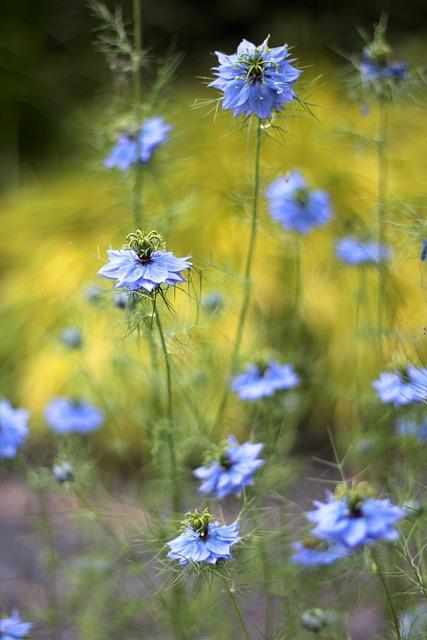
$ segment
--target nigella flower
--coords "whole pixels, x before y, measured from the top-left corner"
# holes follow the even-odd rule
[[[22,622],[18,611],[14,610],[11,617],[7,618],[0,618],[0,638],[3,640],[18,640],[27,637],[32,628],[32,624],[27,622]]]
[[[242,490],[245,486],[253,484],[253,475],[265,462],[258,457],[264,447],[263,443],[254,444],[250,442],[246,442],[240,446],[235,436],[229,436],[228,441],[228,446],[223,447],[219,450],[218,454],[208,465],[200,467],[194,470],[195,477],[202,480],[199,491],[205,494],[211,494],[220,499],[230,494],[240,494]]]
[[[404,437],[411,436],[415,437],[419,442],[425,442],[427,439],[427,419],[424,418],[423,420],[419,421],[412,419],[404,418],[400,418],[396,423],[396,433],[400,436]]]
[[[78,349],[82,346],[83,342],[83,337],[81,332],[78,328],[70,327],[65,329],[64,329],[60,335],[60,339],[63,344],[67,346],[71,349]]]
[[[409,68],[408,63],[401,61],[393,61],[389,59],[390,49],[386,45],[382,52],[378,52],[369,47],[365,47],[362,54],[362,60],[359,68],[363,81],[367,83],[378,80],[389,80],[397,82],[405,78]]]
[[[306,542],[295,541],[292,546],[295,552],[292,557],[293,562],[305,567],[324,566],[333,564],[338,560],[349,555],[349,549],[340,544],[312,538]]]
[[[124,249],[108,251],[110,261],[98,271],[98,275],[116,281],[115,287],[122,287],[132,291],[142,290],[146,292],[151,293],[163,284],[174,286],[185,281],[181,273],[192,266],[187,257],[183,258],[176,258],[172,252],[164,251],[164,243],[161,236],[154,231],[144,235],[139,229],[137,231],[127,236],[128,244]]]
[[[29,412],[25,409],[14,409],[8,401],[2,400],[0,403],[0,458],[5,458],[10,459],[15,457],[18,449],[24,442],[29,432],[28,423]]]
[[[371,544],[377,541],[397,541],[399,534],[395,526],[398,521],[406,515],[404,509],[397,506],[387,499],[365,498],[364,491],[356,489],[340,497],[328,493],[326,504],[315,500],[316,509],[306,514],[307,518],[316,525],[312,532],[317,537],[338,543],[352,549],[367,544]]]
[[[68,461],[62,461],[57,463],[53,466],[52,473],[55,480],[60,484],[71,482],[74,480],[74,468]]]
[[[364,241],[353,237],[345,237],[338,241],[336,245],[336,254],[339,259],[352,266],[356,266],[368,264],[378,264],[391,258],[391,251],[387,246],[380,244],[374,240],[368,240]]]
[[[145,120],[140,129],[135,131],[125,133],[121,135],[105,162],[107,168],[117,168],[124,172],[138,163],[148,163],[156,149],[167,140],[172,127],[164,122],[163,118],[156,116]]]
[[[382,372],[379,378],[371,384],[377,391],[378,396],[383,403],[390,403],[395,406],[399,406],[422,401],[427,399],[427,369],[421,368],[419,369],[412,365],[407,366],[409,367],[393,372]]]
[[[218,561],[230,559],[232,547],[240,541],[239,532],[239,525],[237,521],[229,525],[224,525],[212,519],[212,516],[206,508],[203,512],[190,513],[188,518],[185,522],[185,529],[178,537],[167,543],[169,548],[168,557],[179,561],[180,565],[186,565],[191,562],[201,562],[215,565]]]
[[[313,228],[322,226],[327,223],[332,215],[329,196],[325,191],[311,189],[300,172],[293,171],[284,176],[280,177],[273,182],[266,191],[266,196],[269,201],[269,207],[272,218],[281,224],[286,230],[306,234]]]
[[[299,385],[300,379],[291,364],[279,364],[275,361],[271,361],[267,364],[249,364],[246,368],[245,373],[235,376],[232,381],[232,390],[238,394],[239,398],[243,400],[254,401],[274,395],[276,391],[295,388]]]
[[[427,240],[423,240],[422,243],[422,249],[420,257],[420,261],[424,262],[427,258]]]
[[[47,407],[45,411],[45,417],[47,422],[54,431],[61,434],[79,433],[84,434],[94,431],[100,428],[103,423],[104,419],[102,412],[97,408],[86,402],[79,400],[70,399],[63,397],[55,397]]]
[[[223,91],[222,105],[224,110],[232,110],[235,117],[242,114],[246,116],[254,115],[263,120],[269,118],[274,110],[281,110],[284,105],[293,101],[295,96],[292,86],[302,72],[291,65],[294,60],[290,58],[287,45],[272,48],[268,47],[268,37],[261,45],[257,46],[246,40],[242,40],[235,54],[227,55],[216,51],[219,66],[213,68],[216,79],[208,85]]]
[[[424,640],[427,636],[427,606],[425,603],[421,603],[411,609],[409,609],[401,614],[399,619],[400,627],[400,632],[402,640]]]

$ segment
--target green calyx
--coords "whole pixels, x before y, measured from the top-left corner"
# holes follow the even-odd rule
[[[140,230],[137,230],[127,235],[127,247],[134,250],[141,262],[147,262],[155,251],[165,247],[165,243],[162,237],[158,232],[153,230],[147,233],[145,233]]]
[[[186,513],[187,517],[183,524],[186,527],[192,528],[199,536],[201,538],[206,538],[208,534],[209,526],[213,518],[213,517],[210,513],[208,508],[205,508],[201,513],[197,509],[193,512]]]
[[[336,487],[335,496],[339,499],[346,498],[347,500],[348,506],[353,516],[358,517],[361,513],[361,509],[364,502],[375,495],[375,491],[370,483],[364,481],[357,484],[354,484],[350,487],[344,484],[340,484]]]
[[[305,187],[301,187],[295,191],[294,194],[294,198],[295,202],[303,206],[307,205],[310,193],[309,189]]]
[[[387,24],[386,18],[382,17],[375,29],[373,40],[367,47],[367,52],[372,61],[380,67],[384,67],[389,63],[391,52],[391,47],[386,43],[385,36]]]

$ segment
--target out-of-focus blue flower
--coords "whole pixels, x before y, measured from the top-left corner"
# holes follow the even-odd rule
[[[315,500],[316,509],[306,514],[307,518],[316,525],[312,533],[320,538],[337,542],[351,549],[367,544],[371,544],[377,541],[397,541],[399,534],[395,526],[398,521],[406,515],[403,509],[395,505],[388,499],[361,498],[356,494],[339,498],[329,493],[326,504]]]
[[[295,96],[292,86],[302,72],[291,65],[295,60],[290,58],[287,45],[272,48],[268,47],[268,37],[261,45],[257,46],[246,40],[242,40],[235,54],[227,55],[216,51],[219,66],[212,68],[216,78],[209,86],[216,88],[223,92],[222,106],[224,110],[232,110],[235,117],[242,114],[246,116],[254,115],[263,120],[269,118],[273,112],[282,109],[284,105],[293,101]]]
[[[422,262],[426,260],[427,258],[427,240],[423,240],[422,243],[422,249],[420,257],[420,259]]]
[[[345,237],[338,241],[336,245],[336,254],[338,258],[349,265],[356,266],[367,264],[378,264],[391,258],[391,251],[387,246],[381,245],[377,242],[373,240],[365,241],[352,237]]]
[[[310,189],[301,173],[297,171],[293,171],[284,176],[280,177],[270,184],[266,192],[266,196],[269,201],[269,207],[272,218],[281,224],[286,230],[306,234],[313,228],[320,227],[327,223],[332,214],[329,195],[325,191]]]
[[[58,433],[64,434],[77,433],[85,434],[97,430],[102,426],[104,419],[102,412],[97,408],[86,402],[74,400],[63,397],[55,397],[47,407],[45,411],[45,416],[46,420],[52,429]]]
[[[145,235],[140,231],[128,235],[129,247],[119,250],[108,250],[109,262],[99,270],[98,275],[116,281],[115,287],[124,287],[131,291],[143,290],[150,293],[162,284],[174,286],[185,281],[181,273],[192,266],[187,257],[183,258],[176,258],[172,252],[164,251],[161,247],[165,246],[160,236],[155,231]]]
[[[279,364],[275,361],[271,361],[265,366],[254,364],[249,364],[246,368],[245,373],[235,376],[232,381],[232,390],[237,393],[240,399],[244,400],[253,401],[272,396],[276,391],[295,388],[299,385],[300,378],[291,364]]]
[[[27,637],[32,628],[32,624],[27,622],[22,622],[18,611],[14,610],[11,617],[7,618],[0,618],[0,638],[3,640],[18,640]]]
[[[60,339],[63,344],[67,346],[71,349],[79,349],[82,345],[83,341],[83,337],[81,332],[78,328],[70,327],[63,330],[60,335]]]
[[[306,567],[312,567],[326,565],[331,565],[341,558],[349,556],[349,550],[341,544],[331,543],[312,539],[307,544],[299,541],[294,542],[292,546],[295,552],[292,557],[293,562]]]
[[[106,168],[117,168],[124,172],[138,163],[148,163],[154,152],[162,143],[166,142],[172,127],[164,122],[163,118],[155,116],[144,121],[140,130],[123,134],[119,138],[105,162]]]
[[[394,61],[390,60],[390,48],[384,45],[383,50],[379,51],[369,46],[364,48],[362,55],[362,59],[359,68],[361,75],[363,81],[367,83],[375,81],[382,81],[387,80],[397,82],[403,80],[408,72],[409,66],[406,62],[400,61]]]
[[[125,309],[129,307],[130,305],[131,300],[129,292],[125,291],[123,291],[116,294],[113,299],[114,304],[117,308],[121,309]]]
[[[422,603],[404,612],[400,615],[399,623],[400,621],[400,632],[402,640],[424,640],[427,636],[427,604]]]
[[[53,466],[52,473],[54,478],[58,483],[63,484],[74,480],[74,468],[68,461],[62,461],[57,463]]]
[[[382,372],[379,378],[371,384],[377,391],[378,396],[383,403],[390,403],[395,406],[399,406],[424,401],[427,397],[427,369],[421,368],[417,368],[410,364],[406,369],[393,372]]]
[[[253,474],[264,464],[264,460],[258,458],[264,446],[263,443],[254,444],[250,442],[246,442],[240,445],[234,436],[229,436],[228,441],[228,445],[220,451],[216,459],[212,460],[207,466],[202,466],[194,470],[195,477],[202,480],[199,491],[205,494],[211,494],[220,499],[230,494],[240,494],[244,487],[253,484]]]
[[[192,562],[201,562],[215,565],[220,560],[227,560],[231,558],[231,551],[233,546],[240,541],[238,520],[228,526],[212,520],[211,515],[206,508],[202,513],[195,512],[188,518],[184,531],[178,537],[167,543],[169,548],[168,557],[178,561],[182,566]]]
[[[14,409],[10,403],[5,400],[0,400],[0,458],[5,458],[10,459],[15,457],[18,449],[24,442],[29,432],[28,425],[29,412],[25,409]]]
[[[402,437],[413,436],[420,442],[425,442],[427,439],[427,420],[425,417],[423,420],[419,421],[413,419],[403,418],[399,418],[396,423],[396,433]]]
[[[202,305],[205,310],[212,313],[219,311],[222,307],[224,303],[224,299],[221,293],[216,291],[212,291],[205,295],[202,301]]]
[[[95,284],[91,284],[86,287],[84,294],[85,299],[91,304],[95,305],[101,300],[102,296],[102,288]]]

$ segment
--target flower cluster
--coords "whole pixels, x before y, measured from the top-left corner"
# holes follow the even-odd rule
[[[259,47],[244,39],[239,45],[235,54],[227,55],[216,51],[220,66],[212,68],[216,79],[209,85],[223,92],[222,106],[224,110],[232,110],[235,117],[242,115],[249,116],[253,115],[262,120],[270,118],[273,112],[282,109],[284,105],[293,101],[295,96],[292,86],[302,72],[291,65],[294,60],[290,59],[287,45],[272,48],[268,47],[268,37]]]
[[[393,372],[382,372],[379,378],[371,384],[377,391],[378,396],[383,403],[398,406],[421,402],[427,399],[427,369],[423,368],[417,368],[411,364],[407,367]]]
[[[63,397],[55,397],[47,407],[45,411],[45,417],[47,422],[54,431],[61,434],[68,434],[75,433],[86,434],[96,430],[102,426],[104,419],[102,412],[97,408],[86,402],[80,400],[70,399]]]
[[[147,293],[151,293],[159,288],[162,284],[174,286],[186,281],[181,273],[192,266],[187,257],[183,258],[176,258],[172,252],[164,251],[164,243],[160,235],[155,231],[145,234],[139,230],[128,235],[128,245],[122,250],[108,250],[109,262],[99,270],[98,275],[116,281],[115,287],[122,287],[131,291],[143,291]]]
[[[325,191],[311,189],[300,172],[293,171],[284,176],[280,177],[271,183],[266,193],[272,218],[278,222],[288,231],[295,231],[301,234],[306,234],[313,228],[320,227],[327,223],[332,214],[329,195]]]
[[[234,377],[232,381],[232,390],[237,393],[240,399],[250,401],[254,401],[274,395],[277,391],[282,390],[295,388],[299,385],[300,379],[291,364],[279,364],[275,361],[271,361],[266,364],[249,364],[246,368],[245,372]]]
[[[230,559],[232,547],[240,541],[239,532],[239,525],[237,521],[229,525],[225,525],[213,520],[209,511],[206,509],[202,512],[197,511],[189,514],[184,524],[184,531],[177,537],[166,544],[169,548],[168,557],[178,561],[182,565],[186,565],[191,562],[200,563],[215,564],[219,561]]]
[[[375,265],[390,259],[392,254],[390,250],[387,246],[380,244],[374,240],[361,240],[354,237],[345,237],[338,241],[336,245],[336,254],[339,259],[351,266],[370,265]]]
[[[106,168],[117,168],[124,172],[133,166],[139,163],[145,164],[149,162],[156,149],[163,143],[167,141],[169,133],[172,127],[164,122],[161,117],[156,116],[145,120],[140,129],[135,131],[125,133],[121,135],[105,162]]]
[[[10,459],[15,457],[18,449],[24,442],[29,432],[28,423],[29,412],[25,409],[14,409],[8,401],[2,400],[0,403],[0,458],[5,458]]]
[[[220,499],[230,494],[240,494],[245,486],[253,484],[253,475],[265,462],[258,457],[264,447],[263,443],[255,444],[248,442],[240,445],[234,436],[229,436],[227,445],[219,450],[218,454],[208,465],[200,467],[194,470],[194,476],[202,481],[198,491],[205,494],[211,494]]]

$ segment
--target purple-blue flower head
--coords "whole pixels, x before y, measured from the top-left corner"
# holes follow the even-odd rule
[[[240,445],[234,436],[229,436],[227,445],[219,450],[217,456],[208,464],[194,470],[194,476],[203,481],[198,489],[201,493],[213,495],[217,498],[221,499],[230,494],[239,495],[245,486],[253,484],[253,474],[264,464],[264,460],[260,459],[259,456],[263,448],[263,443],[254,444],[250,442],[246,442]]]
[[[254,115],[263,121],[271,116],[274,111],[281,110],[285,104],[292,102],[296,97],[292,87],[302,72],[291,65],[295,60],[290,58],[287,45],[272,48],[268,47],[268,37],[261,45],[257,46],[244,39],[239,45],[235,54],[227,55],[216,51],[219,66],[212,68],[216,78],[209,86],[216,88],[223,92],[222,105],[224,110],[232,110],[235,117],[240,115],[249,116]]]
[[[413,437],[417,439],[421,443],[427,441],[427,420],[425,417],[421,420],[417,420],[409,418],[402,418],[398,419],[395,426],[396,432],[399,436],[406,437]]]
[[[122,134],[119,138],[105,162],[106,168],[117,168],[124,172],[138,163],[145,164],[149,162],[153,154],[158,147],[167,140],[172,127],[164,122],[163,118],[156,116],[146,119],[140,129],[135,131]]]
[[[379,378],[371,384],[377,390],[377,394],[381,401],[386,404],[392,404],[397,407],[403,405],[414,403],[421,402],[427,399],[427,369],[423,368],[417,368],[411,364],[407,368],[390,372],[382,372]]]
[[[386,44],[381,51],[371,46],[365,47],[362,54],[362,59],[359,68],[362,79],[365,83],[370,83],[376,81],[389,81],[398,82],[404,79],[410,66],[405,62],[401,61],[394,61],[390,60],[390,56],[391,50]]]
[[[364,498],[357,490],[339,498],[329,493],[326,503],[315,501],[316,509],[306,514],[307,518],[316,525],[312,532],[317,537],[338,543],[352,549],[364,545],[368,545],[378,541],[397,541],[399,534],[395,526],[398,521],[406,515],[405,511],[387,499]]]
[[[29,432],[28,423],[29,412],[25,409],[14,409],[8,401],[2,400],[0,403],[0,458],[5,458],[10,459],[15,457],[18,449],[24,442]]]
[[[74,433],[87,434],[100,428],[104,421],[104,417],[101,411],[93,405],[83,401],[70,399],[63,397],[56,397],[50,402],[45,411],[45,418],[50,427],[56,432],[62,434],[69,434]]]
[[[272,218],[278,222],[288,231],[295,231],[302,234],[306,234],[313,228],[320,227],[328,222],[332,214],[329,195],[325,191],[311,189],[300,172],[293,171],[284,176],[280,177],[270,184],[266,192],[266,196],[269,202],[269,207]]]
[[[99,270],[98,275],[116,281],[115,287],[121,287],[133,291],[143,291],[151,293],[163,284],[173,286],[186,281],[181,273],[192,266],[187,257],[183,258],[176,258],[173,253],[164,250],[164,244],[160,235],[153,231],[145,235],[139,230],[128,235],[128,246],[124,249],[108,251],[109,262]]]
[[[322,566],[331,565],[341,558],[349,556],[349,549],[340,544],[317,539],[311,539],[305,542],[295,541],[292,546],[295,552],[292,557],[293,562],[308,568],[309,567]]]
[[[238,520],[229,525],[224,525],[217,521],[213,521],[211,514],[206,508],[203,512],[196,511],[189,516],[185,523],[184,531],[177,537],[166,544],[169,548],[168,557],[178,561],[182,566],[192,562],[214,564],[219,561],[231,559],[232,547],[240,541]]]
[[[270,361],[267,365],[249,364],[246,368],[245,372],[234,377],[232,381],[232,390],[239,395],[240,400],[254,401],[274,395],[279,390],[291,389],[297,387],[300,381],[299,375],[295,371],[292,365],[288,364],[279,364],[274,361]]]
[[[18,611],[14,610],[11,617],[7,618],[0,618],[0,636],[1,640],[18,640],[27,637],[32,628],[32,624],[27,622],[22,622]]]
[[[351,236],[343,238],[336,243],[336,256],[342,261],[352,266],[379,264],[390,259],[392,254],[388,247],[380,244],[374,240],[361,240]]]

